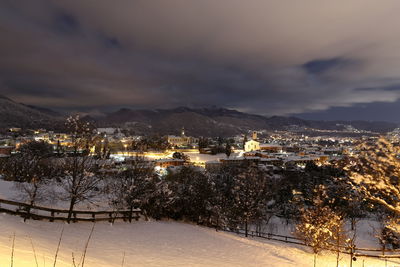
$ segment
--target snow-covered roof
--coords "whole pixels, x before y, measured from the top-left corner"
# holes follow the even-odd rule
[[[186,161],[182,159],[170,158],[164,158],[162,159],[158,159],[154,161],[156,162],[182,162]]]
[[[273,143],[260,143],[260,147],[283,147],[281,145]]]

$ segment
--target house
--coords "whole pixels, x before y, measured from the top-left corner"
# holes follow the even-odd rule
[[[260,148],[259,149],[264,151],[277,152],[281,152],[282,150],[282,146],[278,144],[268,143],[263,143],[259,145]]]
[[[9,128],[9,132],[21,132],[22,130],[22,128],[12,127],[13,128]]]
[[[183,166],[185,164],[185,160],[181,159],[171,158],[167,158],[163,159],[159,159],[154,161],[155,162],[155,166],[159,166],[161,168],[165,168],[173,166]]]
[[[13,146],[0,146],[0,155],[9,156],[10,156],[14,148]]]
[[[219,170],[220,170],[221,167],[223,163],[221,161],[217,160],[211,160],[213,161],[209,161],[205,162],[205,169],[210,172],[215,172]]]
[[[258,141],[254,140],[250,140],[246,142],[244,147],[244,151],[246,152],[258,150],[260,149],[260,143]]]

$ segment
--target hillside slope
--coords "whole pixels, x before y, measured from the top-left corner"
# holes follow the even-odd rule
[[[288,266],[305,267],[313,266],[313,254],[304,248],[277,242],[244,238],[231,234],[219,232],[211,229],[183,223],[173,222],[149,222],[139,221],[131,224],[120,222],[111,225],[107,223],[97,223],[88,247],[85,262],[85,267],[106,267],[121,266],[124,258],[124,267],[137,266],[164,267],[173,266],[191,267],[220,266],[276,266],[283,267]],[[35,221],[27,221],[25,224],[21,218],[2,214],[0,218],[0,266],[10,266],[13,234],[15,234],[14,266],[35,266],[34,254],[32,251],[31,238],[35,249],[39,266],[52,266],[60,232],[64,227],[64,232],[56,267],[72,266],[72,253],[78,263],[84,249],[92,224],[88,223],[67,224]],[[335,257],[331,254],[318,256],[317,267],[331,267],[336,266]],[[356,267],[366,266],[385,266],[384,261],[369,258],[365,259],[360,258],[352,265]],[[343,254],[340,266],[348,266],[348,256]],[[395,266],[390,260],[387,266]]]
[[[35,107],[29,106],[15,102],[7,97],[0,96],[0,128],[14,127],[29,128],[45,128],[52,129],[60,125],[62,120],[58,114],[49,110]]]

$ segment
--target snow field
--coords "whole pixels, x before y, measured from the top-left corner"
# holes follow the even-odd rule
[[[124,258],[124,266],[183,266],[295,266],[313,266],[313,254],[306,248],[289,244],[263,240],[243,238],[230,233],[218,232],[212,229],[184,223],[168,221],[141,221],[132,223],[119,222],[112,225],[108,223],[97,223],[88,247],[84,266],[103,267],[121,266]],[[24,223],[22,218],[9,215],[0,214],[0,266],[10,266],[13,236],[15,232],[14,267],[36,266],[35,259],[31,243],[31,238],[34,245],[39,266],[53,266],[54,257],[61,231],[64,227],[64,231],[56,267],[72,266],[72,253],[74,253],[75,261],[79,262],[91,229],[92,223],[65,224],[36,221],[28,221]],[[317,266],[321,267],[336,266],[335,257],[332,253],[324,253],[317,258]],[[385,262],[381,260],[366,258],[364,262],[364,266],[385,266]],[[349,266],[349,255],[342,255],[341,266]],[[353,263],[354,267],[363,266],[363,258]],[[386,263],[389,267],[400,266],[400,261]]]

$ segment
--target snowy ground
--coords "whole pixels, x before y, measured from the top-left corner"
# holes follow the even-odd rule
[[[220,159],[225,159],[227,158],[226,154],[222,153],[214,155],[207,154],[203,154],[191,152],[183,153],[188,156],[189,156],[192,161],[204,162],[211,161],[216,161]],[[230,156],[230,158],[234,158],[238,156],[240,154],[238,153],[232,153]]]
[[[313,266],[313,255],[304,248],[271,241],[248,239],[227,233],[215,232],[215,230],[188,224],[175,222],[146,222],[142,221],[130,224],[121,222],[113,225],[106,223],[100,223],[96,224],[93,236],[88,247],[85,266],[102,267],[121,266],[124,258],[124,266],[241,266]],[[61,230],[65,228],[56,267],[72,266],[72,254],[73,252],[78,263],[84,249],[85,243],[92,227],[91,223],[68,224],[33,221],[24,223],[22,219],[15,216],[0,214],[0,266],[10,266],[12,241],[15,232],[14,266],[36,266],[34,255],[30,238],[33,242],[39,266],[52,266],[57,245]],[[325,254],[317,257],[317,266],[336,266],[334,256],[330,254]],[[364,266],[385,266],[385,262],[373,259],[364,259]],[[344,254],[340,266],[348,266],[348,256]],[[358,259],[352,266],[363,266],[363,259]],[[400,266],[400,260],[398,263],[388,262],[386,266]]]
[[[259,239],[247,239],[230,233],[216,232],[212,229],[176,222],[147,222],[141,221],[130,224],[121,222],[112,225],[105,223],[96,224],[94,234],[89,246],[85,266],[121,266],[125,254],[125,266],[299,266],[313,266],[313,256],[307,248],[278,242]],[[39,266],[52,266],[57,245],[61,230],[64,226],[64,234],[58,259],[57,266],[72,266],[72,252],[77,263],[79,261],[92,225],[91,223],[70,224],[30,221],[24,223],[21,218],[9,215],[0,214],[0,266],[10,266],[12,240],[15,232],[15,249],[14,266],[36,266],[30,238],[33,242]],[[365,220],[358,223],[357,247],[379,248],[378,244],[373,232],[376,223],[370,220]],[[261,231],[290,236],[293,231],[293,225],[287,225],[280,218],[273,218],[270,223]],[[18,194],[12,182],[8,182],[0,179],[0,198],[18,200]],[[395,263],[381,261],[369,258],[357,260],[352,266],[400,266],[400,259]],[[318,258],[318,266],[336,266],[335,257],[327,252]],[[342,255],[341,266],[349,266],[349,255]],[[48,202],[41,205],[63,207],[68,203],[59,202],[52,204]],[[87,209],[84,204],[80,208]]]
[[[60,193],[64,192],[60,187],[55,184],[49,185],[46,193],[47,197],[43,200],[36,201],[36,205],[45,207],[63,209],[68,209],[69,205],[68,201],[59,199]],[[25,199],[20,190],[16,187],[14,182],[10,181],[6,181],[0,178],[0,198],[2,199],[18,201],[22,202],[26,202],[26,197]],[[106,210],[110,209],[109,207],[107,198],[103,195],[99,195],[97,198],[93,199],[89,202],[78,203],[75,207],[76,210]]]

